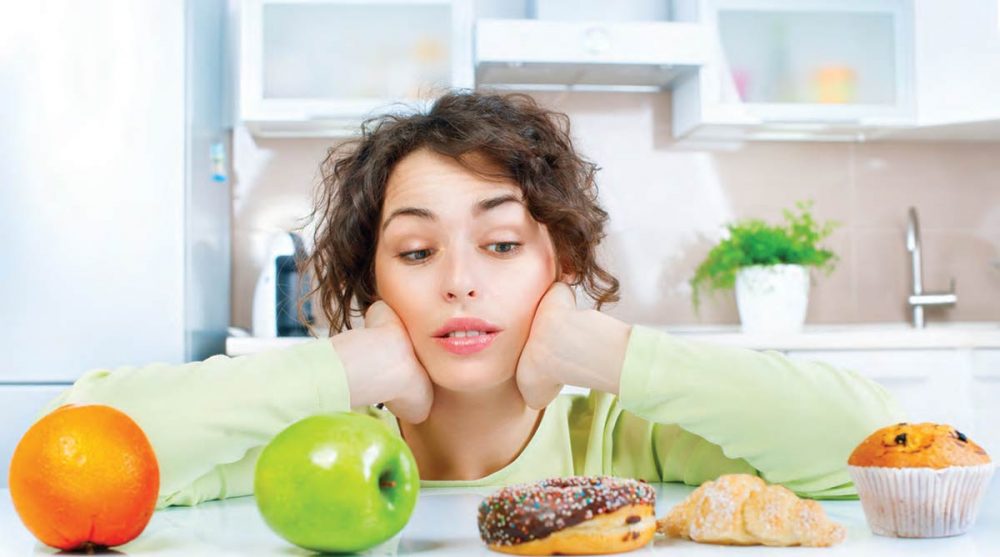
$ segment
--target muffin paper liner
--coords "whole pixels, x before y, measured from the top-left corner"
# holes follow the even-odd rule
[[[973,527],[994,469],[994,463],[974,466],[955,466],[941,469],[925,468],[847,467],[857,489],[869,527],[877,535],[912,538],[947,537],[961,534]]]

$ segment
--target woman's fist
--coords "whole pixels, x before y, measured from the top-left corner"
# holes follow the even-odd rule
[[[527,341],[522,351],[517,365],[516,376],[517,385],[527,405],[535,409],[541,409],[547,406],[559,393],[563,386],[562,380],[552,374],[555,357],[555,350],[561,324],[568,320],[577,310],[573,291],[565,282],[557,281],[552,284],[540,301],[536,309]]]
[[[420,423],[428,417],[433,401],[433,389],[429,376],[415,354],[408,333],[399,317],[388,304],[380,300],[370,306],[364,316],[365,328],[346,331],[330,338],[345,367],[353,406],[367,405],[383,402],[400,420],[410,423]]]
[[[529,335],[518,362],[516,373],[517,385],[527,405],[536,409],[544,408],[556,397],[564,384],[568,384],[617,394],[624,357],[631,331],[630,326],[610,316],[591,309],[577,310],[573,290],[564,282],[554,282],[541,299],[535,313]]]

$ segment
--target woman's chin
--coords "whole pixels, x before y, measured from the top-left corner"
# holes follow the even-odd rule
[[[479,369],[473,366],[463,366],[459,368],[448,365],[449,369],[427,370],[432,382],[439,387],[450,391],[468,393],[474,393],[493,389],[513,380],[513,373],[498,374],[494,371]]]

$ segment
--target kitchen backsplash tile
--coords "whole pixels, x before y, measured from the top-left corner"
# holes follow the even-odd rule
[[[911,290],[909,253],[905,250],[905,220],[901,220],[900,228],[868,228],[856,227],[853,231],[853,245],[856,251],[852,271],[857,278],[858,321],[906,321],[910,318],[906,306],[906,300]],[[925,278],[929,268],[937,265],[926,255],[924,259]],[[941,319],[938,315],[934,320],[928,308],[928,321]],[[947,310],[946,316],[953,314],[958,308]],[[925,240],[922,247],[925,254],[927,245]]]
[[[1000,295],[1000,269],[993,265],[998,257],[998,245],[1000,241],[1000,229],[982,232],[957,228],[953,229],[930,229],[922,232],[922,242],[924,246],[924,289],[931,291],[948,290],[950,278],[955,277],[958,296],[958,306],[962,308],[963,318],[967,320],[998,320],[1000,316],[997,300]]]
[[[857,251],[852,234],[843,230],[833,234],[825,244],[838,255],[838,259],[833,270],[828,276],[824,271],[811,270],[810,299],[807,315],[807,323],[859,321],[859,299],[857,283]],[[843,316],[836,319],[830,316]]]
[[[860,227],[906,227],[906,206],[913,205],[919,209],[921,230],[941,228],[975,229],[985,225],[991,213],[996,216],[1000,205],[1000,144],[992,143],[871,143],[857,147],[855,194],[857,218],[854,224]]]
[[[670,98],[662,94],[539,93],[535,98],[570,115],[576,148],[602,168],[598,176],[601,201],[612,217],[601,255],[621,282],[622,301],[606,311],[632,322],[659,324],[738,323],[738,314],[731,292],[706,298],[698,314],[692,308],[687,280],[720,234],[723,222],[754,216],[778,221],[782,210],[805,198],[814,200],[816,217],[842,222],[827,242],[841,258],[830,277],[814,271],[808,323],[906,321],[909,315],[904,302],[910,288],[909,257],[904,244],[907,208],[913,204],[920,212],[926,288],[945,290],[952,275],[958,280],[959,304],[951,309],[928,311],[928,321],[1000,320],[1000,269],[992,263],[1000,258],[1000,143],[805,143],[773,142],[747,143],[738,149],[700,150],[675,142],[670,136]],[[309,213],[321,162],[334,142],[324,139],[256,139],[237,128],[234,140],[233,324],[248,328],[253,287],[264,257],[258,247],[269,232],[298,226]]]

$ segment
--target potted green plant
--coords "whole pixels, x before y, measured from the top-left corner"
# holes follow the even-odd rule
[[[742,330],[748,333],[771,333],[800,331],[804,322],[808,303],[809,283],[808,267],[814,267],[830,274],[838,258],[832,251],[819,245],[839,224],[834,222],[817,223],[812,214],[812,202],[797,202],[798,211],[784,210],[785,224],[772,225],[758,219],[745,220],[727,225],[727,236],[715,245],[698,267],[691,281],[695,309],[699,307],[701,293],[735,288]]]

